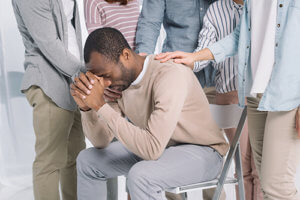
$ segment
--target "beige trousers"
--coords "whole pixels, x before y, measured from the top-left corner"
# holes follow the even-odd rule
[[[28,101],[33,108],[33,123],[36,139],[35,147],[36,155],[33,165],[33,182],[34,196],[35,200],[59,200],[59,183],[61,187],[62,196],[64,200],[77,200],[77,190],[76,157],[81,150],[85,148],[85,144],[81,121],[80,111],[68,111],[58,107],[39,87],[33,86],[25,92]]]
[[[300,157],[300,139],[296,137],[298,136],[295,128],[295,123],[296,109],[290,111],[278,112],[268,112],[258,111],[257,109],[261,96],[260,94],[257,98],[247,98],[248,112],[249,133],[250,141],[253,153],[255,163],[261,182],[263,192],[265,200],[299,200],[300,198],[299,193],[295,186],[295,179],[296,171],[299,165]]]

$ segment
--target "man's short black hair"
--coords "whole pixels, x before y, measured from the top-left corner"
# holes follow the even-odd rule
[[[84,51],[84,57],[85,63],[88,63],[90,59],[90,56],[92,52],[97,52],[103,55],[108,59],[116,63],[118,63],[120,55],[125,48],[130,49],[131,49],[128,43],[124,37],[121,32],[116,29],[107,27],[103,28],[101,28],[97,29],[90,34],[87,39],[85,44]]]

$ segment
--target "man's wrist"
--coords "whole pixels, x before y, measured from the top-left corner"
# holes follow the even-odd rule
[[[98,105],[96,105],[92,107],[93,110],[97,112],[97,111],[101,109],[101,107],[107,102],[103,101]]]

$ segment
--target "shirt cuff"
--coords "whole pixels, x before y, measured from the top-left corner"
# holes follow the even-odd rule
[[[214,61],[217,63],[221,62],[221,61],[225,60],[226,56],[224,50],[221,45],[217,44],[219,43],[217,42],[213,44],[208,47],[207,47],[212,53],[214,57]]]

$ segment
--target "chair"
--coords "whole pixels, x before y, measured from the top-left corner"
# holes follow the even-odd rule
[[[215,193],[212,200],[219,200],[224,184],[233,184],[238,185],[239,195],[239,200],[245,200],[245,196],[243,178],[241,159],[241,153],[240,148],[239,141],[246,118],[247,112],[246,107],[243,109],[234,104],[232,105],[210,105],[210,109],[214,119],[220,128],[224,129],[233,128],[237,128],[235,135],[226,158],[225,163],[221,172],[219,178],[210,181],[204,182],[172,188],[167,189],[166,191],[177,194],[181,194],[183,200],[187,200],[187,192],[193,191],[195,190],[212,188],[216,187]],[[228,171],[232,162],[233,158],[235,159],[236,171],[237,178],[227,177]]]

